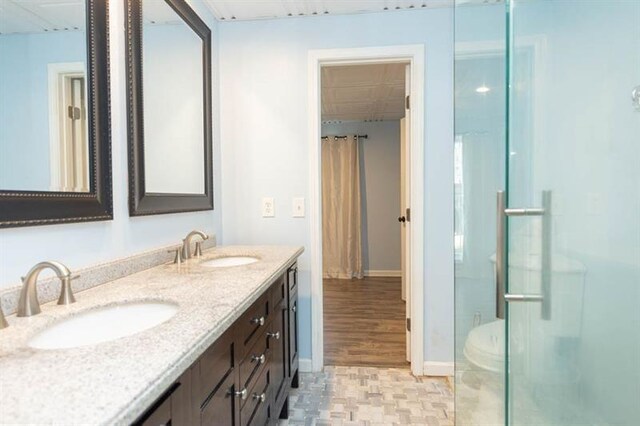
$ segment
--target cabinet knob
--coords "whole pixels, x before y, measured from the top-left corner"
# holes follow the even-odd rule
[[[277,340],[281,339],[280,338],[280,332],[278,332],[272,333],[270,332],[266,334],[269,338],[273,338]]]
[[[265,318],[263,317],[259,317],[261,318],[254,318],[251,320],[251,324],[258,324],[259,326],[263,326],[265,323]]]
[[[246,400],[247,398],[248,392],[246,388],[245,388],[240,391],[236,391],[234,395],[237,397],[241,397],[242,400]]]
[[[257,400],[261,403],[265,402],[266,400],[266,394],[264,393],[260,394],[254,393],[253,395],[253,399],[256,400]]]
[[[261,364],[264,364],[266,361],[266,357],[264,353],[259,356],[255,355],[252,356],[252,362],[258,361],[260,365]]]
[[[400,216],[398,219],[399,222],[404,223],[406,222],[406,217],[404,216]]]
[[[293,307],[292,305],[291,311],[295,313],[297,310],[297,308],[295,304]]]

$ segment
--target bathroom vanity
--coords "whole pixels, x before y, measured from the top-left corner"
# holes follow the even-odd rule
[[[298,281],[297,258],[304,250],[299,247],[216,247],[179,264],[168,262],[105,283],[75,294],[76,302],[70,305],[42,304],[42,313],[25,318],[8,315],[9,327],[0,331],[0,423],[17,423],[179,425],[260,425],[276,423],[279,417],[287,415],[289,390],[298,384],[298,343],[297,310]],[[170,306],[173,310],[169,318],[142,331],[92,344],[81,341],[39,343],[45,334],[64,323],[82,323],[98,312],[124,316],[128,308],[142,309],[147,305],[154,307]],[[226,260],[233,258],[256,258],[255,263],[232,266]],[[79,271],[87,279],[96,279],[91,272]],[[122,327],[121,321],[112,321],[108,328]],[[114,264],[113,268],[131,268],[131,260],[124,267]],[[99,333],[94,323],[91,329],[93,334]],[[47,289],[38,288],[43,298]],[[140,322],[134,318],[123,322]]]
[[[277,422],[277,418],[286,418],[288,414],[288,394],[291,386],[297,387],[298,383],[297,277],[297,267],[294,263],[282,274],[258,298],[204,353],[195,363],[190,366],[134,424],[151,426],[164,425],[263,425]]]

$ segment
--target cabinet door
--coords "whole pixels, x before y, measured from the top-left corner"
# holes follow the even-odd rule
[[[297,292],[298,286],[298,271],[297,264],[294,264],[288,269],[287,274],[287,280],[288,294],[290,299]]]
[[[293,381],[292,386],[297,387],[296,380],[293,378],[297,375],[298,365],[298,302],[297,293],[289,300],[288,319],[289,332],[288,335],[288,354],[289,364],[288,372]]]
[[[288,357],[287,359],[288,346],[286,330],[288,329],[286,310],[286,302],[279,305],[275,310],[268,342],[271,355],[271,365],[273,389],[273,395],[272,400],[276,408],[280,405],[283,395],[287,394],[288,372]]]
[[[239,411],[237,400],[241,397],[236,395],[237,390],[235,374],[230,374],[215,392],[211,396],[204,407],[201,411],[200,420],[200,425],[236,426],[238,423],[237,414]]]
[[[196,424],[199,410],[199,405],[193,395],[193,375],[194,368],[188,368],[178,380],[178,386],[171,396],[171,426],[190,426]]]

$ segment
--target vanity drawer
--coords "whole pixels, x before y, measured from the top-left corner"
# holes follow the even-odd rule
[[[234,375],[229,375],[214,392],[207,403],[200,412],[200,425],[237,426],[237,422],[238,405],[237,401],[241,399],[236,393],[238,390],[236,387],[236,381]]]
[[[242,426],[247,426],[251,425],[260,426],[264,426],[268,421],[270,414],[270,400],[269,396],[271,375],[270,370],[266,368],[258,379],[253,388],[248,395],[247,401],[241,409],[240,421]]]
[[[247,311],[240,319],[237,324],[237,336],[241,351],[241,358],[246,353],[248,349],[252,347],[257,338],[268,329],[268,324],[270,309],[270,301],[269,292],[265,292]]]
[[[265,329],[251,349],[247,351],[244,359],[239,366],[239,371],[240,383],[242,388],[251,389],[264,368],[270,361],[270,352],[268,346],[268,336]]]
[[[235,347],[234,330],[230,329],[221,336],[201,357],[196,368],[197,384],[195,388],[198,404],[201,406],[205,404],[212,394],[229,376],[234,375],[235,361]]]

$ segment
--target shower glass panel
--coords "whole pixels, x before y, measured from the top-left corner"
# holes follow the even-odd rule
[[[512,0],[489,4],[457,0],[455,12],[455,135],[456,385],[456,425],[637,425],[640,414],[640,2],[633,0]],[[498,213],[503,220],[504,254],[497,253]],[[506,298],[496,294],[496,272],[506,282]],[[507,211],[497,212],[496,192],[503,189]],[[507,299],[504,320],[496,318],[496,304]],[[496,269],[496,259],[505,259],[505,268]]]
[[[506,104],[506,50],[504,5],[473,5],[456,6],[455,23],[455,139],[454,145],[455,215],[455,243],[456,351],[456,425],[494,425],[504,423],[505,390],[504,385],[504,320],[496,318],[496,306],[494,269],[496,245],[496,192],[505,188]]]
[[[640,419],[640,112],[632,105],[631,92],[640,82],[640,2],[625,0],[556,1],[532,0],[507,1],[508,65],[508,208],[544,208],[543,215],[508,216],[508,295],[540,295],[542,300],[507,302],[507,425],[635,425]]]

